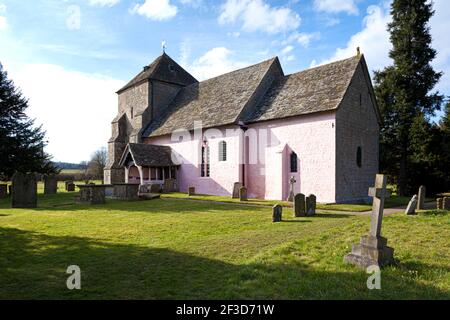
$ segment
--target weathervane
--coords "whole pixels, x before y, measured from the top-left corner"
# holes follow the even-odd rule
[[[166,47],[166,42],[164,39],[161,44],[161,45],[163,52],[164,53],[165,53],[167,46]]]

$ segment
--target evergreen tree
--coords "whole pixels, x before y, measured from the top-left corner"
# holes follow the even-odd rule
[[[412,162],[417,162],[417,150],[423,150],[426,142],[419,137],[426,138],[429,127],[428,118],[440,109],[443,99],[440,94],[432,91],[443,74],[433,70],[431,64],[437,53],[431,46],[432,39],[429,31],[428,23],[434,12],[431,3],[427,0],[394,0],[391,7],[392,21],[389,25],[388,29],[393,47],[389,54],[394,64],[375,74],[375,89],[378,101],[384,121],[381,131],[381,166],[384,171],[397,178],[397,190],[400,196],[407,194],[412,185],[409,179],[412,172]]]
[[[45,139],[45,134],[40,127],[34,127],[34,121],[26,116],[25,111],[28,106],[28,101],[7,77],[7,72],[3,70],[3,66],[0,63],[0,180],[9,180],[15,171],[43,173],[55,173],[56,169],[51,161],[49,156],[43,151],[46,144]]]

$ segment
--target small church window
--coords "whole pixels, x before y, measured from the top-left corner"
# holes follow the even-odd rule
[[[209,148],[208,143],[207,141],[204,141],[201,150],[201,177],[210,177],[210,152]]]
[[[293,173],[297,173],[298,171],[298,157],[296,153],[294,152],[292,152],[290,156],[290,172]]]
[[[358,167],[361,168],[362,166],[362,148],[360,147],[357,148],[356,162]]]
[[[225,141],[221,141],[220,143],[219,141],[219,161],[227,161],[227,145]]]

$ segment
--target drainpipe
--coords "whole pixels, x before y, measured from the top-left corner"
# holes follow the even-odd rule
[[[240,128],[243,132],[244,133],[243,138],[243,149],[242,147],[243,153],[242,174],[242,185],[245,186],[246,186],[246,182],[245,184],[246,178],[246,171],[245,173],[246,165],[246,140],[245,133],[248,129],[247,125],[246,127],[244,123],[245,122],[239,121],[239,123],[238,123]]]

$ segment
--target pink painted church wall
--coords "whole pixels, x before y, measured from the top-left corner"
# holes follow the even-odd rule
[[[246,135],[245,153],[246,161],[246,183],[250,197],[278,200],[286,200],[289,192],[289,179],[293,175],[296,179],[295,191],[310,194],[315,194],[320,202],[335,202],[335,166],[336,162],[335,113],[323,113],[287,119],[271,121],[250,125]],[[189,186],[194,186],[197,193],[231,196],[234,183],[241,180],[244,144],[243,134],[236,130],[237,126],[217,128],[215,134],[210,130],[206,130],[210,152],[210,177],[200,177],[201,150],[201,138],[193,139],[193,135],[188,139],[174,142],[170,136],[165,136],[146,139],[146,143],[171,146],[172,150],[183,160],[179,173],[180,190],[186,193]],[[290,154],[294,150],[298,156],[298,173],[290,173]],[[227,145],[227,161],[223,162],[219,161],[219,141],[225,141]]]

